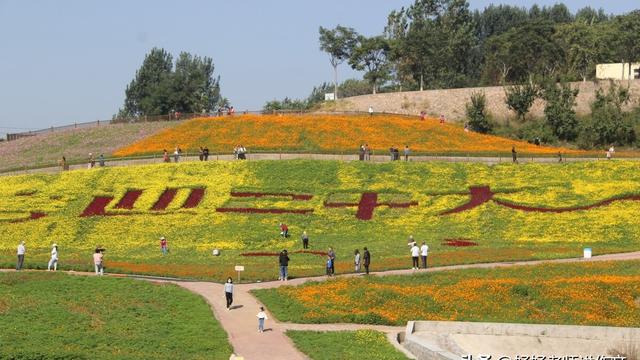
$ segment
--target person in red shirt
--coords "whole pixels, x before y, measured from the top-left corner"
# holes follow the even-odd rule
[[[445,123],[445,116],[446,115],[442,114],[440,116],[440,123],[443,124]]]
[[[160,238],[160,243],[161,249],[163,256],[168,254],[168,247],[166,238],[163,236],[161,237]]]
[[[289,236],[288,233],[288,226],[284,223],[280,223],[281,235],[286,238]]]

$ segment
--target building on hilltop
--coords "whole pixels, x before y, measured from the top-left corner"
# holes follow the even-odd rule
[[[596,78],[604,80],[606,79],[617,80],[621,80],[640,79],[640,63],[612,63],[608,64],[598,64],[596,67]]]

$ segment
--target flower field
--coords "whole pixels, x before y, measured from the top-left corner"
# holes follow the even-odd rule
[[[434,320],[539,323],[640,327],[640,261],[629,261],[616,263],[557,264],[497,269],[445,271],[411,276],[397,276],[340,278],[324,282],[310,282],[297,287],[286,286],[275,289],[254,290],[254,294],[264,303],[280,321],[289,321],[301,323],[358,323],[403,325],[410,320]]]
[[[98,245],[105,247],[106,271],[220,280],[234,274],[234,265],[245,265],[244,280],[269,280],[277,277],[277,252],[285,248],[291,252],[290,273],[292,277],[324,274],[324,254],[331,245],[337,252],[336,272],[352,272],[352,252],[367,246],[372,254],[372,271],[411,267],[406,239],[411,235],[430,246],[430,265],[437,265],[581,256],[583,247],[592,247],[595,254],[637,250],[640,246],[640,173],[636,162],[589,162],[558,164],[487,165],[463,163],[352,163],[298,160],[288,161],[174,163],[4,177],[0,187],[0,266],[14,267],[16,246],[21,239],[27,241],[26,267],[46,268],[51,243],[58,243],[61,269],[91,270],[91,251]],[[159,245],[160,236],[167,237],[170,253],[163,257]],[[309,233],[310,251],[302,252],[301,232]],[[281,222],[288,224],[291,236],[283,239],[278,228]],[[212,256],[213,249],[220,249],[221,256]]]
[[[113,152],[117,156],[125,156],[152,153],[161,153],[163,149],[173,149],[178,145],[184,150],[197,151],[200,146],[208,146],[212,152],[231,152],[235,146],[242,144],[251,151],[318,152],[342,152],[355,153],[361,144],[368,143],[376,154],[387,154],[390,147],[395,146],[401,149],[408,144],[414,153],[447,154],[510,154],[512,145],[522,154],[539,154],[556,155],[559,151],[571,155],[587,154],[577,150],[535,146],[525,142],[465,131],[459,126],[448,124],[440,124],[437,119],[420,120],[416,118],[394,115],[364,116],[315,114],[313,115],[243,115],[234,117],[193,119],[172,128],[167,129]]]

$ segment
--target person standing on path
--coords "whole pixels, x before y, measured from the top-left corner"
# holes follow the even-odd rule
[[[357,248],[354,253],[354,258],[355,272],[358,273],[360,272],[361,258],[360,252]]]
[[[419,260],[420,250],[419,248],[415,243],[410,250],[412,259],[412,268],[413,270],[417,270],[419,267]]]
[[[25,254],[26,252],[25,241],[21,241],[17,248],[17,258],[16,271],[20,271],[22,269],[24,261]]]
[[[54,243],[52,246],[51,254],[51,258],[48,264],[48,270],[46,271],[51,271],[52,266],[55,272],[56,270],[57,272],[58,254],[57,244]]]
[[[161,253],[162,251],[163,256],[166,256],[168,252],[168,244],[166,238],[163,236],[161,236],[160,239]]]
[[[100,167],[104,167],[105,165],[105,159],[103,154],[100,154],[98,158],[99,164]]]
[[[517,153],[515,147],[516,146],[512,146],[512,161],[513,163],[517,163]]]
[[[228,277],[227,281],[224,286],[225,295],[226,299],[226,307],[228,311],[229,309],[230,311],[233,300],[233,285],[232,278]]]
[[[364,251],[363,258],[364,262],[365,272],[368,276],[369,273],[369,269],[371,257],[370,253],[367,248],[368,247],[364,247]]]
[[[258,322],[258,330],[260,333],[264,332],[264,326],[265,320],[269,319],[268,318],[263,307],[261,305],[259,313],[257,314]]]
[[[370,117],[373,116],[374,112],[374,110],[372,106],[369,106],[368,111]]]
[[[364,160],[366,161],[370,161],[371,159],[371,149],[368,144],[365,144],[364,147]]]
[[[336,254],[332,247],[329,247],[329,249],[327,255],[328,257],[331,261],[331,267],[330,272],[331,276],[335,275],[335,264]]]
[[[427,262],[428,250],[429,248],[427,244],[426,246],[426,242],[423,242],[421,247],[420,248],[420,253],[422,261],[422,265],[423,269],[426,269],[427,267]]]
[[[171,161],[170,160],[168,153],[166,149],[163,149],[163,162],[167,163]]]
[[[410,150],[408,145],[405,145],[404,152],[404,158],[405,158],[404,160],[408,162],[409,160],[409,158]]]
[[[309,245],[309,239],[308,235],[306,231],[303,231],[302,236],[303,249],[308,249]]]
[[[93,258],[95,267],[95,271],[96,275],[100,275],[101,277],[104,273],[103,260],[103,251],[100,247],[96,247],[94,255],[93,253]]]
[[[279,280],[283,281],[287,281],[288,279],[288,263],[290,260],[288,256],[288,252],[285,248],[280,254],[279,256],[279,260],[280,272]]]
[[[174,161],[176,164],[179,160],[181,150],[180,149],[178,146],[176,146],[174,152]]]

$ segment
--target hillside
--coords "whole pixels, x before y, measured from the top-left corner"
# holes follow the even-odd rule
[[[465,119],[465,106],[470,100],[472,93],[480,91],[485,93],[487,101],[487,108],[495,120],[513,120],[516,116],[506,107],[504,88],[500,86],[493,87],[449,89],[387,93],[357,96],[341,99],[336,104],[326,103],[324,108],[333,110],[346,111],[367,111],[370,105],[377,112],[386,112],[416,115],[423,111],[432,116],[439,116],[443,114],[449,119],[460,121]],[[590,114],[590,105],[595,97],[595,92],[599,87],[608,88],[609,81],[601,81],[599,82],[580,82],[572,83],[573,88],[577,87],[580,91],[576,99],[575,109],[578,115]],[[640,80],[632,80],[631,84],[632,100],[630,106],[640,104]],[[529,116],[537,118],[544,116],[544,101],[537,100],[531,110]],[[621,84],[625,86],[629,83],[625,81]]]
[[[108,272],[128,272],[221,280],[234,275],[234,265],[246,265],[243,279],[274,279],[277,275],[277,253],[284,248],[291,252],[291,276],[324,274],[324,252],[332,245],[338,254],[337,271],[351,271],[353,250],[370,247],[374,269],[409,268],[407,241],[409,234],[430,245],[433,265],[581,256],[583,247],[592,247],[595,254],[636,250],[640,245],[640,175],[635,162],[611,161],[552,164],[504,164],[493,166],[464,163],[378,163],[323,161],[211,161],[81,170],[50,175],[6,176],[0,184],[0,267],[14,266],[17,242],[26,240],[28,252],[25,264],[33,268],[46,268],[51,244],[58,243],[61,269],[91,270],[91,253],[98,244],[106,248],[106,266]],[[303,253],[300,238],[302,231],[309,232],[311,250]],[[167,237],[170,253],[163,257],[159,247],[159,236]],[[280,237],[279,223],[289,224],[291,238]],[[212,256],[212,249],[221,249],[221,256]]]
[[[0,142],[0,170],[17,169],[24,167],[30,167],[50,165],[56,165],[63,155],[70,161],[87,159],[89,153],[110,155],[114,150],[151,135],[162,129],[176,125],[176,122],[149,122],[145,123],[125,124],[112,124],[88,128],[73,129],[41,134],[12,141]]]
[[[367,142],[376,154],[386,154],[391,146],[402,148],[407,144],[414,153],[433,154],[509,154],[513,145],[521,154],[557,154],[559,150],[566,154],[586,154],[582,151],[532,145],[525,142],[471,132],[465,132],[460,126],[449,124],[440,124],[437,119],[420,120],[419,118],[394,115],[345,115],[312,114],[308,115],[244,115],[231,118],[204,118],[191,120],[114,151],[115,156],[125,156],[150,153],[160,153],[165,149],[172,152],[176,145],[185,150],[195,151],[201,146],[207,146],[213,152],[231,152],[234,147],[241,144],[251,151],[315,152],[328,153],[356,153],[359,146]]]

